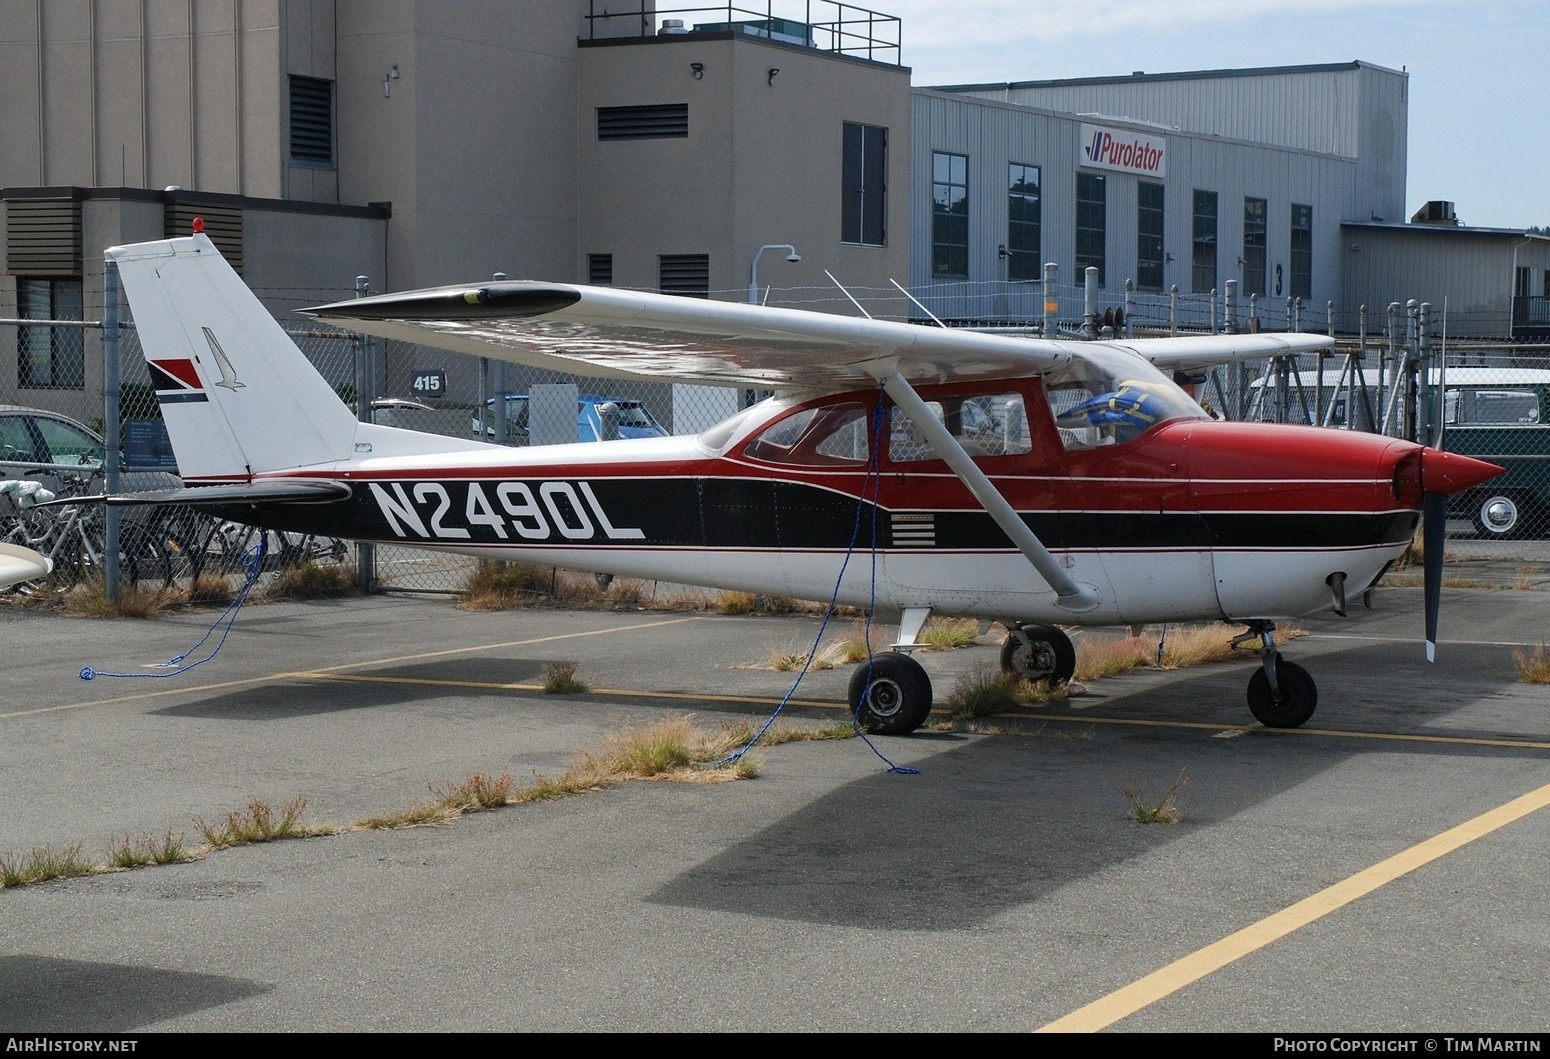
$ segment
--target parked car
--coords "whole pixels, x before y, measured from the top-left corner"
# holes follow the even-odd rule
[[[639,401],[597,394],[579,394],[577,402],[577,440],[583,442],[603,441],[602,406],[611,403],[617,407],[617,438],[638,438],[668,436],[668,431],[657,422],[646,407]],[[491,397],[486,402],[487,410],[482,422],[473,420],[473,429],[476,436],[482,434],[487,438],[499,438],[497,414],[503,414],[506,421],[506,435],[514,445],[529,444],[529,396],[525,393],[509,393],[501,397]],[[501,413],[495,411],[498,405],[504,406]]]
[[[96,470],[102,467],[105,449],[102,437],[76,420],[47,410],[0,404],[0,479],[20,479],[41,481],[46,488],[57,493],[67,477],[77,476],[84,469]],[[140,471],[124,473],[120,486],[124,491],[175,488],[181,483],[175,475],[160,471]]]

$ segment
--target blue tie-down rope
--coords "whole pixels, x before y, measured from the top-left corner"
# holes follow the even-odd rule
[[[877,555],[877,510],[880,485],[879,452],[886,413],[880,388],[874,419],[873,442],[866,474],[858,500],[851,538],[837,576],[834,588],[807,658],[791,686],[759,731],[742,747],[725,758],[724,764],[734,764],[743,758],[775,723],[796,691],[815,660],[826,628],[837,607],[837,599],[845,572],[858,540],[862,513],[866,506],[868,485],[872,494],[871,580],[864,638],[868,649],[867,663],[869,684],[872,659],[870,638],[875,599]],[[852,713],[851,720],[856,733],[891,772],[910,775],[919,773],[918,769],[896,764],[883,754],[859,725],[859,709]]]
[[[241,564],[246,572],[245,580],[232,602],[199,641],[183,652],[164,662],[150,665],[145,668],[158,671],[129,673],[101,672],[88,665],[82,668],[79,675],[82,680],[90,680],[97,676],[127,678],[165,678],[180,675],[214,658],[223,645],[236,619],[238,613],[256,584],[266,554],[268,533],[260,533],[258,542],[243,554]],[[184,660],[207,642],[217,629],[221,629],[220,637],[207,655],[185,665]]]

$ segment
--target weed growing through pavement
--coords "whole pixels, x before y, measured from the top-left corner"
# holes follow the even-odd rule
[[[702,732],[685,716],[615,733],[598,754],[581,754],[564,774],[552,780],[536,774],[531,785],[519,789],[508,771],[495,776],[478,773],[461,782],[430,786],[432,800],[419,802],[401,812],[372,817],[348,827],[305,826],[299,821],[307,800],[298,796],[277,812],[268,803],[256,800],[228,814],[218,826],[194,821],[207,845],[191,849],[169,829],[160,839],[116,840],[100,865],[83,857],[81,844],[61,849],[43,847],[21,856],[0,852],[0,889],[114,870],[195,861],[212,852],[250,843],[338,834],[350,830],[393,829],[449,822],[463,815],[511,805],[552,800],[574,794],[597,791],[634,778],[709,783],[757,777],[760,765],[752,755],[743,755],[737,762],[724,766],[726,757],[752,739],[753,730],[748,723],[723,724],[718,732]],[[850,738],[855,734],[853,725],[837,723],[813,728],[776,724],[760,740],[767,747],[795,741]]]
[[[576,676],[578,666],[576,662],[563,661],[547,663],[544,669],[544,678],[542,689],[545,693],[556,694],[574,694],[583,693],[589,690],[589,685]]]
[[[34,849],[24,857],[14,858],[8,855],[0,855],[0,888],[12,888],[56,879],[73,877],[91,873],[94,869],[82,856],[82,846],[77,844],[61,850],[48,847]]]
[[[1189,782],[1186,774],[1182,769],[1177,777],[1166,789],[1160,798],[1154,801],[1148,799],[1141,791],[1138,784],[1131,782],[1122,789],[1131,806],[1128,816],[1132,820],[1139,823],[1155,823],[1176,824],[1183,818],[1182,790]]]
[[[978,639],[979,622],[973,619],[960,619],[938,620],[934,619],[924,626],[919,635],[919,642],[924,650],[934,650],[941,651],[958,649],[974,645]]]
[[[1550,655],[1545,644],[1543,643],[1527,654],[1521,651],[1515,652],[1514,656],[1522,682],[1534,684],[1550,684]]]
[[[307,803],[305,798],[298,796],[282,808],[277,815],[270,803],[254,799],[243,809],[229,812],[221,824],[213,826],[197,819],[195,825],[209,846],[213,849],[306,836],[311,832],[299,826],[299,818]]]

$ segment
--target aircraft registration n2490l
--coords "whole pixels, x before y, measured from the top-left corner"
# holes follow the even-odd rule
[[[1423,506],[1428,513],[1427,642],[1434,643],[1444,497],[1500,473],[1496,466],[1387,437],[1327,429],[1213,421],[1168,374],[1237,359],[1315,350],[1331,340],[1297,333],[1069,343],[569,284],[503,281],[365,298],[308,310],[315,317],[354,330],[589,376],[714,384],[774,390],[775,396],[698,435],[518,449],[358,422],[203,235],[113,248],[186,489],[109,498],[113,503],[198,502],[270,527],[721,588],[838,602],[901,615],[899,643],[858,669],[850,694],[858,719],[875,732],[909,733],[930,713],[931,682],[908,651],[931,612],[998,620],[1009,629],[1002,665],[1032,678],[1070,679],[1076,653],[1061,625],[1118,625],[1212,619],[1244,624],[1261,657],[1247,689],[1250,710],[1266,726],[1295,727],[1313,714],[1314,681],[1276,649],[1275,620],[1332,608],[1366,589],[1409,545]]]

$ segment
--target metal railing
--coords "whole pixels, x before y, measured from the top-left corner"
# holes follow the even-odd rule
[[[769,0],[762,6],[730,3],[663,7],[643,2],[632,8],[591,0],[585,19],[587,40],[599,40],[732,33],[895,65],[902,65],[902,21],[896,17],[835,0]]]

